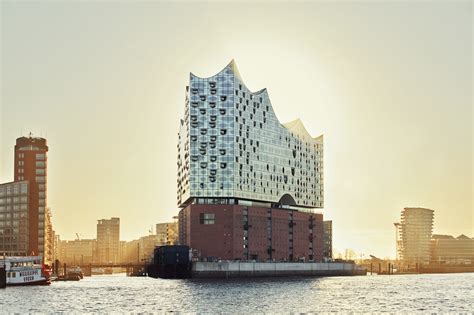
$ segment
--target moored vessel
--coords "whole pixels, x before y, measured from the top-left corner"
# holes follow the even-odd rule
[[[50,285],[50,274],[51,272],[48,267],[42,263],[42,256],[25,256],[23,257],[4,257],[3,264],[5,265],[6,275],[6,282],[7,286],[37,285]]]

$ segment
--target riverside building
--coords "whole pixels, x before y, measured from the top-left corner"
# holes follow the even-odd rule
[[[162,245],[174,245],[178,244],[178,222],[170,222],[166,223],[160,223],[156,224],[156,235],[158,239],[159,244]]]
[[[323,217],[314,210],[324,207],[323,146],[323,136],[313,137],[308,133],[299,119],[282,125],[275,115],[266,88],[253,93],[245,86],[233,61],[216,75],[206,78],[199,77],[191,73],[189,84],[186,89],[185,114],[180,123],[178,147],[177,202],[181,209],[179,215],[179,228],[180,244],[187,244],[203,258],[220,259],[286,260],[323,260]]]
[[[431,255],[431,262],[437,264],[447,264],[445,265],[454,264],[470,264],[474,263],[474,239],[462,234],[457,237],[454,237],[450,235],[444,235],[434,234],[431,239],[430,247]]]
[[[29,226],[29,185],[28,181],[15,182],[0,184],[0,254],[3,256],[25,256],[29,254],[29,235],[30,231]]]
[[[41,255],[46,263],[51,263],[53,259],[54,232],[52,228],[51,213],[47,208],[47,158],[48,146],[45,138],[29,136],[17,138],[14,150],[14,182],[0,185],[0,252],[9,255]]]
[[[398,255],[399,259],[407,262],[429,264],[430,260],[430,245],[432,234],[433,226],[434,210],[423,208],[404,208],[401,214],[401,222],[395,225],[397,229],[398,236],[397,245]]]
[[[323,256],[326,259],[332,259],[333,257],[332,242],[332,222],[333,221],[329,220],[323,222],[324,237]]]
[[[102,263],[116,263],[120,261],[120,218],[112,218],[110,219],[104,219],[98,220],[97,227],[97,262]]]

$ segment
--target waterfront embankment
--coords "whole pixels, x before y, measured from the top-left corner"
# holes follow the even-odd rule
[[[221,262],[193,262],[192,271],[192,278],[247,278],[270,277],[288,277],[303,276],[307,277],[316,276],[346,276],[367,275],[367,269],[352,263],[328,263],[306,262],[261,262],[223,261]]]

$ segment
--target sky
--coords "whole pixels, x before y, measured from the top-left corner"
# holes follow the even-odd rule
[[[324,134],[325,148],[325,219],[333,219],[333,243],[337,252],[349,247],[362,256],[395,257],[395,232],[394,225],[404,207],[427,207],[435,210],[434,233],[474,236],[473,138],[473,6],[471,2],[345,2],[259,3],[135,2],[126,1],[28,2],[1,1],[0,182],[13,181],[13,148],[17,137],[31,132],[48,139],[48,206],[52,209],[54,230],[64,239],[96,237],[96,219],[121,217],[121,240],[131,240],[147,234],[153,224],[170,220],[178,211],[176,204],[176,150],[179,121],[184,114],[185,89],[191,72],[204,77],[214,75],[234,58],[245,84],[253,91],[267,87],[276,115],[282,123],[299,117],[313,136]]]

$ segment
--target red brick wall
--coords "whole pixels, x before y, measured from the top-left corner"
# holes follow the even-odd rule
[[[289,242],[288,238],[289,232],[289,215],[287,210],[273,209],[272,212],[272,246],[275,251],[273,253],[273,258],[276,260],[288,260],[289,254]]]
[[[231,233],[233,234],[233,252],[232,259],[238,258],[245,259],[243,251],[243,207],[232,205],[233,213],[233,228]]]
[[[249,259],[255,258],[259,260],[264,260],[268,259],[269,254],[268,253],[269,243],[267,235],[267,208],[250,207],[248,208],[249,231]]]
[[[323,220],[323,215],[321,214],[313,214],[314,219],[315,218],[314,222],[313,233],[313,242],[314,260],[320,261],[323,260],[323,249],[324,241]]]
[[[307,260],[309,259],[309,247],[310,243],[309,234],[310,236],[309,229],[309,223],[310,225],[309,217],[310,217],[308,213],[295,211],[293,213],[293,223],[294,221],[293,230],[293,255],[295,259],[303,258]]]
[[[233,205],[191,205],[182,210],[187,214],[187,220],[186,224],[187,234],[186,244],[200,252],[201,257],[213,257],[217,259],[233,259],[233,234],[234,227],[233,216]],[[215,224],[201,224],[200,219],[201,213],[211,214],[215,214]]]
[[[29,223],[29,233],[28,250],[29,254],[33,254],[38,255],[39,251],[38,250],[38,225],[39,221],[38,217],[39,197],[39,192],[38,185],[36,182],[36,153],[42,153],[46,154],[48,148],[44,139],[21,137],[16,140],[14,159],[14,180],[18,182],[20,175],[25,180],[29,181],[29,207],[28,211]],[[39,151],[18,150],[22,147],[31,145],[40,149]],[[23,166],[19,166],[19,153],[24,154],[24,158],[20,159],[25,162]],[[39,176],[45,176],[46,180],[45,185],[47,185],[47,174]],[[19,173],[20,168],[24,170],[24,173]],[[47,163],[46,158],[43,162]]]
[[[189,246],[194,250],[198,250],[202,258],[212,257],[225,260],[246,259],[243,249],[243,212],[244,206],[238,205],[190,205],[180,211],[180,228],[186,229],[187,238],[180,238],[181,243]],[[270,259],[268,248],[272,246],[272,260],[289,260],[289,211],[282,209],[271,209],[271,243],[268,237],[268,208],[254,207],[248,207],[248,220],[249,224],[248,237],[249,259],[255,259],[264,261]],[[307,261],[310,257],[310,240],[313,239],[314,260],[322,260],[323,242],[322,215],[293,211],[293,257],[296,261],[303,256]],[[215,224],[207,225],[200,222],[200,213],[215,213]],[[312,231],[310,227],[310,216],[315,218]]]

